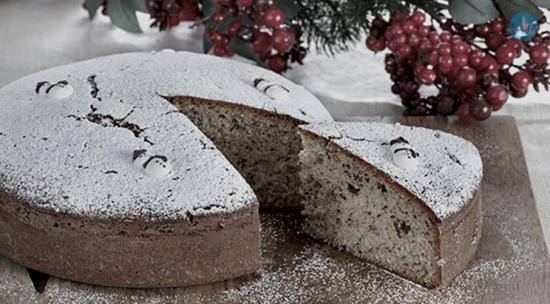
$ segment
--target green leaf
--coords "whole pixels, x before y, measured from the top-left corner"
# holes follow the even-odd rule
[[[249,42],[245,41],[241,40],[243,39],[235,38],[237,39],[232,39],[232,40],[229,45],[230,48],[237,54],[243,57],[257,62],[259,61],[257,57],[255,52],[253,51]]]
[[[214,14],[216,7],[217,1],[215,0],[204,0],[200,2],[202,3],[202,12],[204,17],[209,18],[210,16]]]
[[[550,0],[531,0],[534,4],[540,7],[546,8],[550,9]]]
[[[499,16],[499,12],[498,11],[491,0],[449,0],[449,11],[453,18],[458,22],[464,24],[479,24],[484,23],[493,19]]]
[[[448,5],[442,3],[434,2],[429,2],[419,7],[421,8],[425,11],[432,16],[436,16],[443,10],[447,10],[449,9]]]
[[[122,29],[132,33],[140,33],[142,32],[140,27],[135,13],[135,9],[132,2],[124,0],[109,0],[107,7],[107,12],[113,24]]]
[[[90,20],[94,19],[95,15],[96,15],[97,11],[102,4],[103,2],[103,0],[86,0],[84,4],[84,8],[88,11],[89,17]]]
[[[505,16],[510,19],[516,14],[521,12],[530,14],[539,20],[543,17],[543,13],[532,1],[528,0],[497,0],[497,4],[498,3]]]
[[[286,19],[288,20],[292,19],[297,16],[297,15],[301,8],[296,2],[295,0],[281,0],[276,3],[279,7],[285,14]]]
[[[401,4],[396,1],[388,1],[386,5],[391,14],[393,14],[399,10],[403,9],[403,8],[402,4]]]
[[[146,1],[148,0],[128,0],[126,1],[130,2],[134,10],[137,11],[145,13],[149,13],[149,12]]]

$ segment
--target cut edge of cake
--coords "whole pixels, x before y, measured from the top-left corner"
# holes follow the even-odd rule
[[[302,149],[302,144],[298,131],[298,126],[306,123],[287,114],[275,113],[243,105],[188,96],[164,97],[173,104],[185,115],[207,136],[242,175],[251,186],[258,198],[262,211],[301,210],[301,203],[299,154]]]

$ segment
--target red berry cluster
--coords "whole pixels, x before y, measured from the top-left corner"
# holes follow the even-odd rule
[[[147,5],[151,18],[154,20],[150,27],[157,27],[161,30],[176,26],[183,21],[195,21],[201,16],[197,0],[147,0]]]
[[[278,73],[282,73],[287,70],[289,61],[301,63],[306,54],[306,49],[300,45],[300,34],[297,28],[289,25],[284,12],[273,1],[235,0],[219,0],[215,11],[210,20],[214,26],[209,29],[208,37],[214,45],[213,52],[216,56],[229,57],[235,54],[230,45],[235,38],[240,43],[246,43],[256,55],[256,57],[270,69]]]
[[[409,15],[399,12],[393,15],[389,23],[378,17],[374,20],[366,45],[371,50],[377,52],[388,48],[390,52],[385,59],[385,68],[394,83],[391,91],[400,96],[403,104],[406,108],[404,115],[448,115],[456,113],[462,122],[468,123],[489,118],[492,112],[501,109],[508,99],[509,94],[515,97],[524,97],[530,85],[534,84],[537,90],[540,83],[547,89],[550,82],[550,72],[548,68],[549,44],[550,38],[538,36],[529,43],[523,43],[509,36],[506,32],[506,22],[500,17],[486,24],[474,26],[466,26],[455,23],[451,20],[439,21],[442,30],[437,31],[434,26],[427,26],[425,13],[416,11]],[[435,85],[439,90],[438,96],[421,97],[418,90],[423,85],[428,86]],[[530,59],[522,66],[513,64],[523,51],[527,51]]]

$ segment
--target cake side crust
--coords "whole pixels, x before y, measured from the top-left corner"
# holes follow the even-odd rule
[[[59,277],[85,283],[109,286],[140,288],[184,286],[214,282],[250,274],[257,270],[261,265],[259,218],[257,205],[229,214],[223,213],[197,216],[190,219],[170,220],[151,222],[135,220],[131,221],[96,219],[38,211],[3,191],[0,194],[0,253],[27,267]]]
[[[471,260],[475,257],[482,235],[482,211],[481,188],[468,205],[460,212],[449,218],[444,220],[439,226],[441,259],[437,265],[441,267],[442,275],[442,285],[450,281],[463,271]]]

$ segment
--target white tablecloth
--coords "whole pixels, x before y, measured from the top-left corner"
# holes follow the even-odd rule
[[[147,51],[170,48],[200,52],[202,31],[191,30],[184,25],[170,31],[160,33],[153,29],[148,29],[149,19],[144,15],[140,15],[140,22],[144,25],[145,33],[136,35],[127,33],[113,27],[107,17],[101,16],[92,23],[87,18],[87,14],[81,7],[81,0],[0,0],[0,87],[22,76],[49,67],[108,54],[132,51]],[[304,66],[295,66],[286,76],[309,89],[325,103],[336,119],[349,120],[360,120],[362,116],[400,114],[402,110],[397,99],[390,92],[390,79],[383,69],[383,55],[374,55],[361,44],[350,52],[331,57],[320,54],[308,54]],[[550,244],[550,164],[550,92],[538,93],[531,92],[526,98],[509,102],[498,114],[509,114],[516,117],[521,135],[535,197],[547,244]]]

